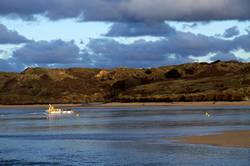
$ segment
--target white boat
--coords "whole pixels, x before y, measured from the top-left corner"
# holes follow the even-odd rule
[[[206,111],[205,116],[210,117],[211,115],[207,112]]]
[[[76,113],[72,110],[65,110],[57,108],[56,108],[50,104],[49,103],[49,107],[47,111],[46,110],[47,114],[51,115],[55,115],[68,114],[72,114]]]

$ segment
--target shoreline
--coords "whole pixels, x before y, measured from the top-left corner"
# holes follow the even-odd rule
[[[222,133],[205,135],[199,136],[190,136],[178,138],[174,139],[183,143],[190,144],[201,144],[217,146],[228,147],[229,147],[250,148],[250,130],[246,130],[242,131],[226,131]]]
[[[215,102],[211,101],[213,102],[207,101],[209,102],[203,101],[201,102],[151,102],[139,103],[141,102],[135,103],[116,103],[111,103],[101,104],[104,106],[109,106],[113,107],[118,106],[118,107],[121,106],[198,106],[196,107],[203,106],[250,106],[250,101],[245,101],[227,102],[223,101]]]
[[[184,106],[196,107],[205,106],[209,107],[210,106],[250,106],[250,101],[244,101],[228,102],[220,101],[218,102],[143,102],[145,103],[140,102],[122,103],[118,102],[104,103],[99,103],[79,104],[53,104],[54,106],[59,107],[72,107],[85,108],[89,108],[87,107],[93,108],[98,107],[96,108],[102,107],[106,108],[113,107],[134,107],[153,106],[165,106],[169,107]],[[47,108],[48,106],[48,104],[29,104],[25,105],[0,105],[0,108]]]
[[[99,103],[79,104],[53,104],[54,106],[59,107],[69,107],[88,108],[96,108],[94,107],[100,108],[105,107],[103,108],[118,107],[136,107],[153,106],[174,107],[183,106],[192,107],[196,107],[207,106],[205,107],[214,106],[250,106],[250,101],[229,102],[228,102],[221,101],[217,102],[170,102],[149,102],[141,103],[143,102],[133,103],[135,102],[129,103],[121,103],[117,102],[105,103]],[[48,104],[30,104],[26,105],[0,105],[0,108],[47,108],[48,106]]]

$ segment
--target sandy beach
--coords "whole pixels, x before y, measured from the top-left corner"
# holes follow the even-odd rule
[[[194,144],[205,144],[218,146],[231,147],[239,147],[250,148],[250,132],[249,130],[247,131],[229,131],[222,133],[210,135],[198,136],[191,136],[187,137],[177,138],[177,140],[183,142],[183,143]]]
[[[195,106],[193,107],[198,106],[196,107],[203,106],[250,106],[250,101],[246,101],[232,102],[227,102],[221,101],[223,102],[170,102],[156,102],[138,103],[110,103],[102,104],[102,106],[109,107],[115,107],[132,106]]]
[[[141,102],[135,103],[121,103],[117,102],[107,103],[100,103],[80,104],[53,104],[54,106],[59,107],[74,107],[85,108],[89,107],[94,108],[96,107],[99,108],[122,107],[133,107],[152,106],[170,106],[168,107],[175,106],[185,106],[189,107],[212,106],[250,106],[250,101],[240,101],[238,102],[170,102],[153,102],[139,103]],[[48,104],[34,104],[32,105],[0,105],[0,108],[43,108],[47,108],[48,106]]]

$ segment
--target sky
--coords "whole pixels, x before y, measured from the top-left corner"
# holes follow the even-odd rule
[[[102,68],[128,67],[139,68],[145,68],[196,62],[210,62],[218,60],[236,60],[244,62],[250,62],[250,0],[214,0],[21,0],[0,0],[0,71],[4,71],[19,72],[28,67],[66,68],[75,67]]]

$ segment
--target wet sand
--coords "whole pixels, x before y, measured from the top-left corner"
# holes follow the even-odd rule
[[[242,101],[238,102],[170,102],[156,102],[136,103],[120,103],[116,102],[112,103],[100,103],[80,104],[52,104],[55,105],[57,107],[75,107],[84,108],[88,107],[95,108],[95,107],[99,108],[122,107],[133,107],[152,106],[188,106],[192,107],[209,106],[250,106],[250,101]],[[46,104],[36,104],[32,105],[0,105],[0,108],[46,108],[49,106]]]
[[[222,133],[210,135],[198,136],[191,136],[187,137],[177,138],[177,140],[183,142],[183,143],[194,144],[205,144],[218,146],[231,147],[237,147],[250,148],[250,131],[230,131]]]

